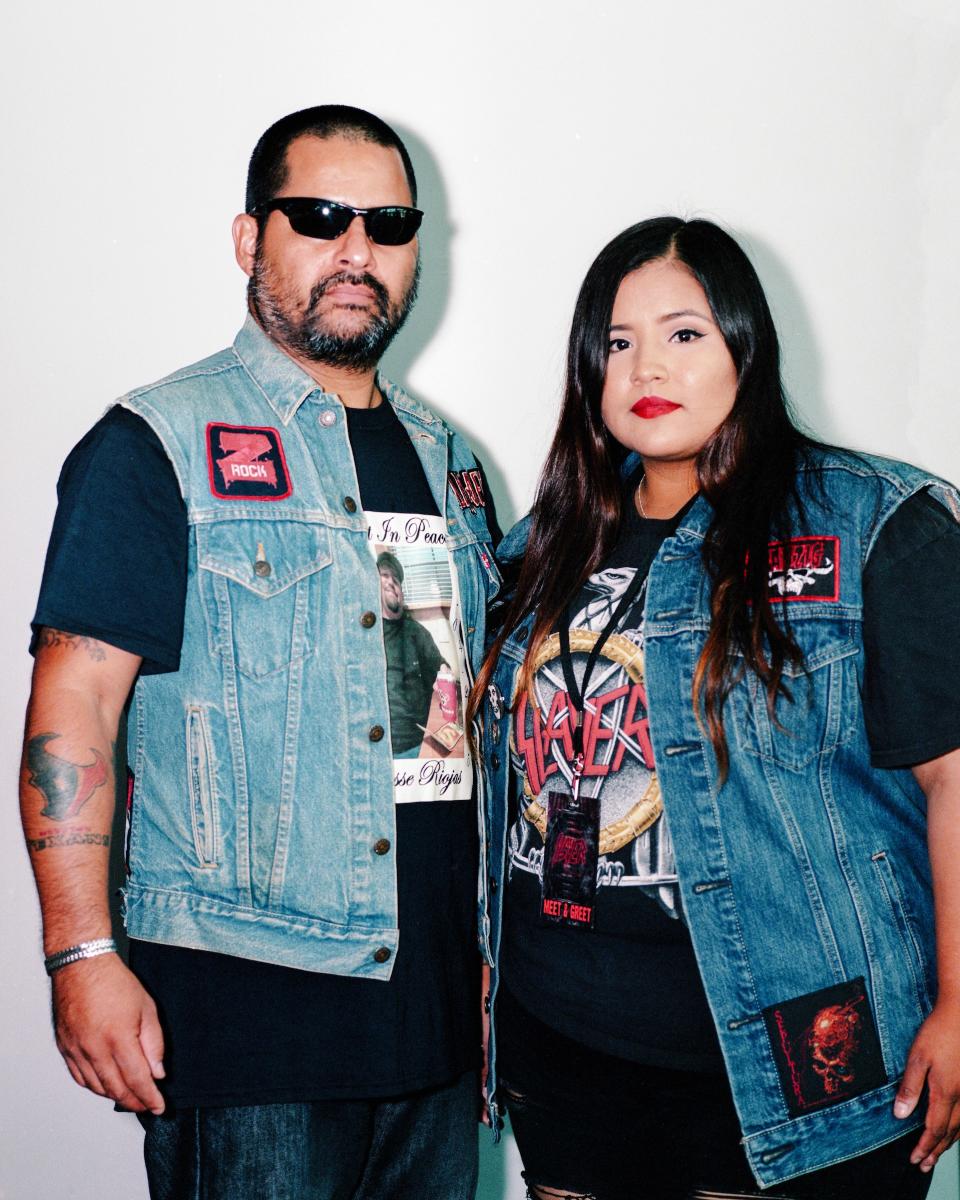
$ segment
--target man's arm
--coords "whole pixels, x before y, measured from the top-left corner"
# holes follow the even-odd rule
[[[41,903],[45,955],[111,934],[108,900],[109,845],[115,801],[114,749],[120,717],[142,659],[96,639],[44,628],[38,640],[31,697],[27,715],[20,789],[22,822]],[[136,1111],[162,1112],[164,1103],[154,1080],[163,1076],[163,1041],[154,1003],[115,953],[68,964],[52,976],[54,1022],[58,1047],[75,1082]]]
[[[928,842],[934,890],[938,979],[938,993],[933,1012],[922,1025],[914,1041],[894,1107],[895,1116],[906,1117],[915,1109],[925,1085],[928,1093],[925,1128],[910,1158],[925,1171],[932,1170],[939,1156],[956,1140],[960,1129],[960,748],[912,769],[928,800]]]

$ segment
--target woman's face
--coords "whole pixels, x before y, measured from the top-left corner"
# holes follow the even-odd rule
[[[703,288],[685,265],[675,260],[653,260],[625,277],[618,288],[611,320],[608,363],[600,410],[605,426],[622,446],[639,452],[645,461],[688,463],[695,459],[700,449],[732,410],[737,393],[737,373],[732,357],[715,322]]]

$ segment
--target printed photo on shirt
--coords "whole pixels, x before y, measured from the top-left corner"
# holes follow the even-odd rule
[[[457,582],[446,540],[445,526],[442,517],[417,514],[368,513],[370,547],[376,562],[380,584],[381,624],[385,650],[396,798],[398,802],[465,799],[470,797],[472,781],[465,727],[466,676],[464,669],[465,653]]]
[[[645,583],[614,633],[609,636],[590,679],[584,702],[584,769],[579,792],[600,798],[600,833],[597,881],[599,888],[638,888],[672,918],[681,915],[673,846],[663,812],[650,738],[643,664],[642,620],[646,587]],[[535,665],[533,697],[521,696],[514,716],[511,745],[515,770],[523,785],[519,814],[510,835],[509,872],[524,871],[541,878],[547,825],[546,796],[553,790],[571,787],[573,750],[572,715],[561,663],[559,637],[555,632],[542,643]],[[616,567],[590,576],[571,621],[570,642],[573,671],[581,686],[586,659],[634,577],[633,567]]]

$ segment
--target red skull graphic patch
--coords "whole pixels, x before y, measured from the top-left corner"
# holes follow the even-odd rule
[[[766,1008],[763,1013],[788,1110],[794,1116],[841,1102],[887,1084],[887,1079],[873,1016],[865,990],[864,978],[859,978],[824,989]]]
[[[211,423],[207,427],[207,456],[211,492],[220,499],[280,500],[289,496],[293,491],[278,430],[267,427],[250,427]]]

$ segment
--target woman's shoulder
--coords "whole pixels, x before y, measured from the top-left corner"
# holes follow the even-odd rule
[[[504,536],[497,549],[497,559],[502,564],[510,563],[522,558],[525,552],[532,522],[532,513],[528,513],[515,523]]]
[[[858,480],[886,482],[902,492],[912,492],[918,487],[937,485],[953,489],[953,484],[923,468],[902,460],[848,448],[812,442],[801,450],[798,462],[798,474],[800,478],[812,476],[827,480],[836,477],[847,480],[854,485]]]

